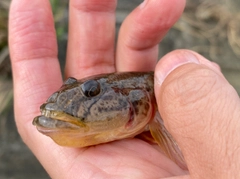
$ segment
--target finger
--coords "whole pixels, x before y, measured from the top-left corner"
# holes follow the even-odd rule
[[[188,175],[185,175],[181,176],[177,176],[173,177],[161,178],[164,179],[188,179],[192,178]]]
[[[53,20],[50,5],[48,1],[43,1],[39,0],[33,1],[21,0],[23,1],[13,0],[11,5],[9,21],[9,42],[12,65],[14,82],[14,93],[15,97],[14,100],[16,120],[18,126],[24,138],[27,137],[24,133],[26,128],[26,124],[30,125],[33,118],[39,111],[39,107],[53,91],[57,89],[61,83],[61,75],[57,57],[57,46]]]
[[[190,174],[194,177],[204,176],[206,178],[232,178],[236,175],[240,168],[240,156],[238,150],[240,143],[238,132],[240,129],[240,101],[237,93],[233,88],[226,80],[220,72],[217,66],[208,61],[203,57],[190,51],[179,50],[165,56],[159,63],[156,68],[155,79],[155,91],[159,110],[164,120],[166,127],[176,140],[182,150],[188,166]]]
[[[115,16],[116,0],[99,1],[93,0],[71,0],[69,5],[70,9],[69,26],[69,35],[66,67],[65,71],[67,76],[72,76],[78,78],[80,78],[94,74],[111,72],[115,71],[114,62],[114,46],[115,24]]]
[[[153,70],[156,64],[158,56],[158,44],[162,39],[167,32],[179,18],[183,11],[185,4],[185,0],[171,0],[167,1],[163,0],[146,0],[128,16],[124,22],[120,30],[117,47],[116,61],[116,65],[117,71],[146,71]]]
[[[55,34],[53,18],[49,1],[36,0],[32,1],[24,0],[13,0],[11,5],[9,17],[9,43],[12,66],[14,85],[14,98],[15,118],[19,133],[24,141],[31,149],[40,160],[48,160],[52,159],[48,146],[49,148],[53,142],[46,137],[40,134],[32,124],[32,121],[34,117],[40,114],[40,105],[46,100],[49,95],[59,88],[62,82],[60,69],[57,58],[57,44]]]

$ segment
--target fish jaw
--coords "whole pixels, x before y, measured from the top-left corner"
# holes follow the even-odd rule
[[[54,140],[58,144],[62,146],[75,147],[85,147],[113,141],[127,138],[131,138],[137,135],[145,130],[145,127],[149,121],[144,120],[139,118],[143,116],[136,116],[133,106],[130,105],[129,110],[128,117],[124,116],[116,116],[115,121],[122,121],[117,124],[107,120],[104,124],[103,121],[89,122],[90,123],[77,122],[77,118],[72,117],[72,116],[51,111],[42,110],[42,115],[34,118],[33,123],[37,128],[37,130],[43,134],[48,136]],[[142,121],[140,126],[137,121]],[[105,126],[104,130],[101,126]],[[111,127],[116,125],[116,128]],[[150,112],[148,116],[151,116]]]

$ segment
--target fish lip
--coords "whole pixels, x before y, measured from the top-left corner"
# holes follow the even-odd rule
[[[75,124],[69,122],[56,119],[44,116],[45,115],[41,115],[34,118],[32,124],[37,127],[37,128],[39,131],[44,133],[49,132],[64,130],[79,130],[81,127]]]
[[[58,131],[60,130],[57,128],[50,128],[39,124],[38,119],[38,118],[42,116],[38,116],[36,117],[35,117],[32,123],[35,127],[36,125],[37,130],[42,133],[44,134]]]
[[[38,129],[39,130],[43,131],[50,130],[50,131],[57,130],[63,130],[65,129],[70,130],[78,130],[84,127],[86,127],[85,123],[82,122],[80,118],[75,117],[68,114],[60,111],[56,111],[44,109],[42,109],[41,114],[43,114],[34,118],[32,124],[36,126]]]

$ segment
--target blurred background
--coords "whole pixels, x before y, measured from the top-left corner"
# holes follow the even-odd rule
[[[219,64],[225,76],[240,94],[240,4],[240,0],[211,0],[211,2],[207,0],[187,0],[187,5],[181,18],[168,33],[159,46],[159,58],[165,54],[175,49],[184,48],[193,50],[201,54],[207,58]],[[8,46],[8,14],[11,0],[1,0],[0,3],[0,105],[0,179],[23,179],[27,178],[42,179],[50,178],[28,148],[25,146],[17,132],[14,120],[13,107],[13,90],[10,60]],[[59,59],[62,67],[64,67],[68,34],[68,1],[64,0],[60,1],[56,0],[51,0],[53,12],[55,19],[56,30],[58,41],[59,55]],[[125,17],[137,6],[143,1],[141,0],[119,0],[116,15],[116,20],[117,32]]]

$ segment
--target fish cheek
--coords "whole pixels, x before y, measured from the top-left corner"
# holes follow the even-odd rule
[[[133,90],[135,91],[131,91],[129,95],[129,99],[131,103],[133,111],[134,111],[134,119],[131,121],[128,122],[131,124],[127,124],[133,127],[135,127],[140,130],[141,129],[145,127],[150,120],[151,120],[153,111],[153,107],[151,104],[151,99],[148,93],[142,90]]]
[[[78,101],[77,110],[77,114],[76,114],[78,118],[80,118],[82,121],[87,122],[90,115],[92,114],[90,112],[91,106],[96,102],[92,99],[87,99],[89,100],[84,99],[80,101]]]
[[[107,119],[111,120],[118,116],[119,116],[123,115],[121,116],[125,117],[124,112],[125,114],[129,107],[130,106],[125,96],[120,95],[116,95],[116,96],[109,100],[104,99],[104,98],[99,100],[94,107],[98,116],[107,116],[104,118],[109,118]]]
[[[129,118],[128,112],[129,112],[130,105],[127,100],[125,96],[118,94],[113,95],[112,93],[108,93],[108,95],[106,94],[97,101],[89,108],[89,112],[87,117],[86,122],[91,123],[90,125],[94,128],[100,130],[114,130],[122,128],[127,122]]]

